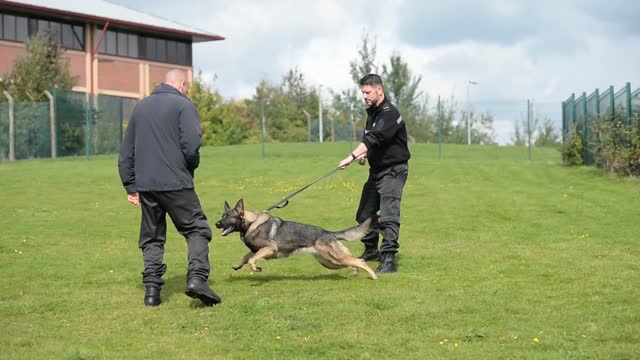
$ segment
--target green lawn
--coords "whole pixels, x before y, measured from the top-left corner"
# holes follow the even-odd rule
[[[210,309],[185,296],[186,244],[171,226],[165,258],[168,268],[161,307],[143,307],[142,260],[137,244],[140,209],[128,204],[118,177],[116,156],[0,163],[0,359],[424,359],[443,358],[476,359],[635,359],[640,353],[640,188],[637,180],[612,177],[591,168],[570,168],[562,166],[556,149],[535,149],[529,162],[526,148],[445,145],[441,162],[436,145],[415,145],[403,202],[399,272],[372,282],[363,271],[351,278],[349,270],[327,271],[307,255],[261,263],[264,271],[253,275],[247,267],[235,273],[232,268],[246,251],[237,234],[222,238],[216,228],[211,245],[212,287],[223,299],[223,304]],[[266,145],[267,159],[261,159],[259,145],[203,148],[201,167],[196,174],[196,189],[212,225],[221,215],[224,199],[233,204],[242,197],[248,209],[263,210],[291,192],[330,171],[350,151],[349,143]],[[337,230],[353,225],[361,186],[367,175],[366,168],[355,165],[311,187],[293,199],[287,208],[273,211],[276,216]],[[357,256],[361,250],[360,242],[346,244]]]

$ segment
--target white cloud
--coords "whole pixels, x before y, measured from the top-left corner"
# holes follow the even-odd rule
[[[414,73],[422,76],[423,93],[448,98],[453,94],[460,102],[466,101],[466,85],[469,79],[479,82],[470,90],[474,104],[497,113],[496,132],[501,143],[507,142],[513,130],[513,121],[526,111],[526,99],[534,99],[559,124],[560,102],[574,93],[612,86],[620,87],[630,80],[635,88],[640,87],[640,70],[636,64],[640,54],[640,28],[637,24],[638,4],[614,0],[606,2],[595,0],[554,2],[550,0],[536,2],[507,0],[428,2],[413,0],[376,1],[244,0],[214,2],[192,1],[188,5],[166,1],[131,0],[126,2],[128,6],[180,22],[186,18],[191,25],[227,37],[224,41],[194,45],[194,65],[206,74],[217,74],[216,86],[224,96],[239,98],[252,96],[259,81],[265,79],[277,84],[288,69],[297,66],[311,85],[341,90],[351,86],[348,63],[356,57],[364,31],[376,38],[379,63],[386,62],[393,51],[399,51]],[[505,104],[514,104],[508,112]]]

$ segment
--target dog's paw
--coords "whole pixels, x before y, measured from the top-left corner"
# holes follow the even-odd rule
[[[260,267],[256,266],[253,270],[255,272],[260,272],[262,271],[262,267]]]

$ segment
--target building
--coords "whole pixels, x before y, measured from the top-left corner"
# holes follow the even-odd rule
[[[53,40],[65,49],[65,56],[69,61],[71,74],[79,79],[74,91],[139,99],[149,94],[153,87],[163,81],[164,74],[170,69],[179,68],[185,70],[193,79],[192,44],[201,42],[225,40],[223,37],[102,0],[0,0],[0,75],[10,71],[16,59],[25,52],[25,43],[29,37],[39,32],[48,32]]]

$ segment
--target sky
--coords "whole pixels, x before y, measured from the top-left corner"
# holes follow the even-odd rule
[[[261,79],[277,85],[288,70],[297,67],[311,86],[322,87],[325,98],[329,98],[329,89],[340,91],[354,86],[349,71],[349,62],[356,59],[365,34],[376,41],[378,65],[387,64],[392,53],[400,54],[415,75],[421,76],[421,91],[433,99],[439,95],[479,111],[492,111],[496,119],[494,126],[498,143],[508,143],[514,131],[514,122],[526,115],[528,98],[534,103],[534,111],[542,118],[549,117],[560,129],[561,103],[573,93],[579,95],[614,86],[617,91],[630,81],[634,90],[640,87],[640,2],[624,0],[537,0],[431,1],[409,0],[319,0],[229,0],[225,1],[111,0],[112,2],[226,37],[224,41],[194,44],[194,66],[224,97],[238,99],[251,97]]]

